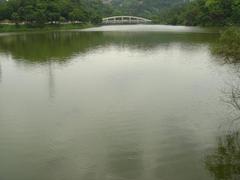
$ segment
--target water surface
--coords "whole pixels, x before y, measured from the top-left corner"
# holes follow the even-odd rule
[[[202,180],[223,179],[225,171],[220,169],[216,174],[211,171],[213,164],[205,161],[217,147],[217,137],[224,136],[224,130],[227,123],[235,117],[232,107],[221,99],[227,98],[225,91],[231,90],[237,76],[232,65],[223,65],[211,52],[211,45],[218,39],[218,34],[206,29],[198,28],[166,26],[135,25],[133,26],[106,26],[86,30],[37,33],[3,34],[0,38],[0,180],[137,180]],[[229,173],[235,177],[237,172]]]

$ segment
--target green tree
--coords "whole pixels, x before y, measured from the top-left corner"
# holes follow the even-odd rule
[[[52,23],[55,22],[55,24],[58,20],[59,21],[61,15],[60,14],[60,9],[58,4],[57,1],[48,1],[48,3],[46,11],[47,16],[47,20]]]
[[[232,63],[240,62],[240,29],[236,27],[232,27],[226,30],[222,33],[218,43],[215,45],[213,49],[214,53],[215,53],[221,56],[226,60],[229,62],[234,62]]]
[[[101,24],[102,22],[102,17],[98,15],[95,15],[97,16],[93,16],[91,19],[91,22],[94,24]]]
[[[72,12],[70,12],[69,16],[71,21],[81,21],[82,22],[86,20],[85,14],[84,13],[81,9],[77,8],[74,8]]]
[[[240,23],[240,1],[238,0],[234,0],[232,6],[232,18],[235,23],[239,25]]]
[[[20,17],[18,13],[14,12],[13,14],[12,12],[11,19],[12,20],[14,21],[16,25],[19,23],[20,19]]]

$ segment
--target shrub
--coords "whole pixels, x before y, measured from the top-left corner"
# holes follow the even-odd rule
[[[240,28],[238,27],[231,27],[226,30],[222,32],[218,43],[217,44],[214,48],[214,53],[218,54],[225,58],[227,61],[235,63],[238,62],[240,62]]]

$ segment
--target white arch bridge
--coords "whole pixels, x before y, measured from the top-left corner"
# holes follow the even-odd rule
[[[103,18],[102,21],[103,24],[144,24],[151,23],[152,21],[148,19],[140,17],[132,16],[115,16],[111,17]]]

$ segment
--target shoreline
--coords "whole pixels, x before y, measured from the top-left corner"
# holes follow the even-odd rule
[[[98,26],[90,23],[86,23],[82,24],[78,23],[74,24],[75,23],[71,23],[69,24],[47,24],[43,26],[36,26],[28,24],[21,24],[17,25],[13,24],[0,24],[0,34],[2,33],[21,32],[37,32],[52,31],[65,30],[84,29],[95,27],[99,27]],[[186,27],[194,27],[210,29],[214,30],[217,29],[221,28],[223,30],[227,28],[226,26],[222,27],[215,26],[184,26]],[[150,24],[152,25],[156,25],[175,26],[183,26],[185,25],[178,25],[160,24]]]
[[[63,30],[80,29],[89,28],[94,27],[94,25],[89,23],[90,24],[51,24],[45,25],[42,27],[35,26],[29,25],[20,25],[0,24],[0,33],[4,33],[19,32],[29,32],[46,31],[50,31]]]

